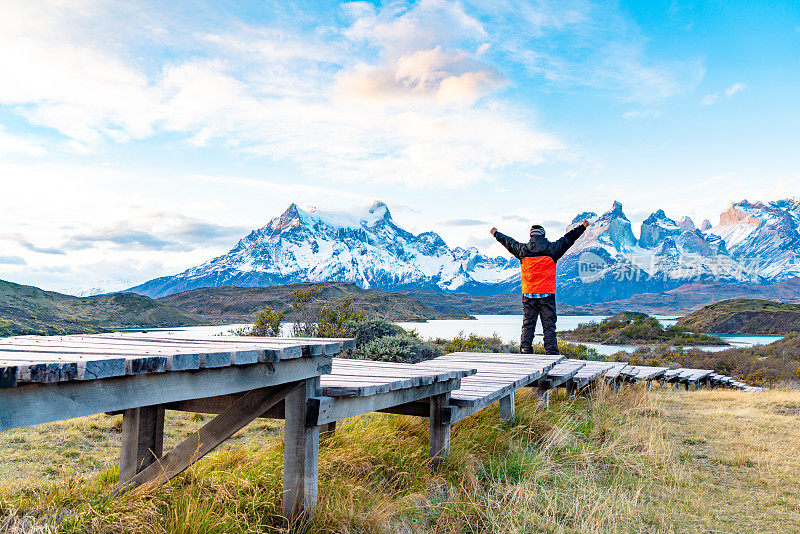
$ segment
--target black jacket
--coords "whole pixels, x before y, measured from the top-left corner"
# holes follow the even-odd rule
[[[542,235],[533,236],[528,243],[521,243],[506,235],[498,231],[495,234],[495,239],[499,242],[513,255],[519,259],[527,257],[546,256],[550,257],[554,262],[561,258],[574,243],[585,231],[586,227],[580,224],[576,227],[569,231],[562,237],[556,241],[552,242]]]

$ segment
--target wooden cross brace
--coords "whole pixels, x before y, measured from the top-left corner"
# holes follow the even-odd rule
[[[284,435],[284,515],[290,524],[307,515],[315,507],[317,494],[317,462],[319,442],[319,427],[306,427],[306,403],[308,398],[318,394],[319,378],[248,391],[237,398],[218,415],[162,457],[164,405],[130,409],[124,412],[119,486],[109,497],[145,484],[160,486],[186,469],[244,427],[283,400],[287,414]]]

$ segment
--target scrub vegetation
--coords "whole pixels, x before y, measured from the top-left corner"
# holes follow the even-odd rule
[[[600,388],[592,397],[553,397],[549,410],[538,410],[536,397],[526,390],[517,394],[517,420],[512,427],[502,426],[495,406],[456,424],[453,430],[451,458],[435,472],[427,466],[427,420],[389,414],[369,414],[340,422],[334,435],[323,437],[320,452],[320,500],[315,518],[297,529],[308,533],[415,532],[618,532],[795,531],[800,530],[800,456],[800,392],[775,390],[756,394],[731,391],[682,392],[631,386],[614,393]],[[234,533],[281,531],[282,422],[259,419],[161,489],[144,488],[109,501],[103,499],[116,485],[121,416],[95,416],[0,433],[0,524],[9,528],[25,524],[33,532]],[[165,448],[169,448],[208,420],[209,416],[168,412]]]
[[[728,345],[716,336],[693,332],[685,327],[676,325],[667,327],[663,327],[657,319],[646,314],[633,312],[621,312],[598,323],[587,323],[579,325],[576,329],[559,334],[563,339],[574,342],[587,342],[617,345],[665,344],[677,346],[696,345]]]

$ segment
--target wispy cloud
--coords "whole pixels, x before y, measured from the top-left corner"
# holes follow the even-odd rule
[[[726,89],[725,92],[726,96],[730,98],[747,87],[746,84],[740,82],[734,84]]]
[[[628,120],[643,119],[653,119],[657,118],[661,116],[661,111],[656,109],[641,109],[639,110],[631,110],[623,113],[623,118]]]
[[[250,229],[239,226],[225,226],[208,222],[174,213],[155,212],[134,221],[120,221],[108,226],[70,236],[63,249],[78,250],[108,244],[123,250],[140,249],[159,251],[189,251],[201,246],[211,246],[219,244],[231,245],[233,241],[244,236]]]
[[[714,94],[709,94],[705,95],[701,101],[701,105],[706,106],[714,104],[717,100],[718,98],[718,94],[716,93],[712,93]]]
[[[439,224],[445,226],[477,226],[489,224],[486,221],[473,219],[450,219],[439,222]]]
[[[540,77],[555,87],[591,87],[607,91],[625,100],[646,103],[656,102],[694,89],[706,74],[703,59],[692,57],[668,61],[651,59],[648,53],[648,40],[635,23],[624,15],[615,4],[588,2],[584,0],[568,0],[556,3],[536,2],[486,1],[473,2],[489,13],[492,24],[489,28],[491,32],[505,35],[501,46],[533,75]]]
[[[57,255],[64,255],[65,252],[59,248],[53,247],[45,247],[39,246],[31,242],[21,234],[15,233],[0,234],[0,239],[2,239],[13,242],[25,249],[29,251],[42,254]]]
[[[5,265],[26,265],[26,262],[24,258],[17,256],[0,256],[0,264]]]
[[[424,0],[413,5],[394,4],[379,9],[360,2],[344,6],[346,22],[310,31],[297,22],[274,28],[233,21],[211,31],[171,33],[160,20],[147,17],[148,9],[94,4],[45,6],[23,1],[11,3],[0,23],[0,60],[17,82],[0,86],[0,102],[16,108],[31,123],[60,132],[79,150],[92,150],[105,143],[122,143],[167,132],[182,134],[190,145],[219,147],[248,155],[295,162],[310,173],[348,180],[375,180],[421,187],[452,187],[487,179],[504,167],[537,165],[564,146],[557,138],[536,128],[525,111],[490,100],[509,83],[499,69],[482,60],[489,35],[461,3],[438,0]],[[136,45],[157,49],[156,64],[139,65],[131,59]],[[185,20],[178,27],[193,26]]]

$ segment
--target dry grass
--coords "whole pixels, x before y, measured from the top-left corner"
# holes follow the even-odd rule
[[[594,399],[556,397],[549,411],[540,411],[526,391],[518,394],[516,424],[508,429],[499,423],[496,408],[490,408],[454,426],[451,459],[435,474],[427,468],[427,420],[373,413],[339,423],[336,435],[324,440],[320,452],[320,504],[314,521],[300,527],[305,532],[430,532],[757,532],[800,531],[800,393],[775,391],[758,394],[734,392],[681,392],[628,388],[619,393],[599,392]],[[282,447],[279,423],[257,423],[160,490],[137,492],[105,503],[103,498],[115,484],[119,418],[97,416],[0,434],[0,507],[0,524],[29,524],[66,532],[139,532],[146,533],[259,532],[280,530],[280,496]],[[169,418],[167,442],[174,443],[202,423],[184,415]]]

